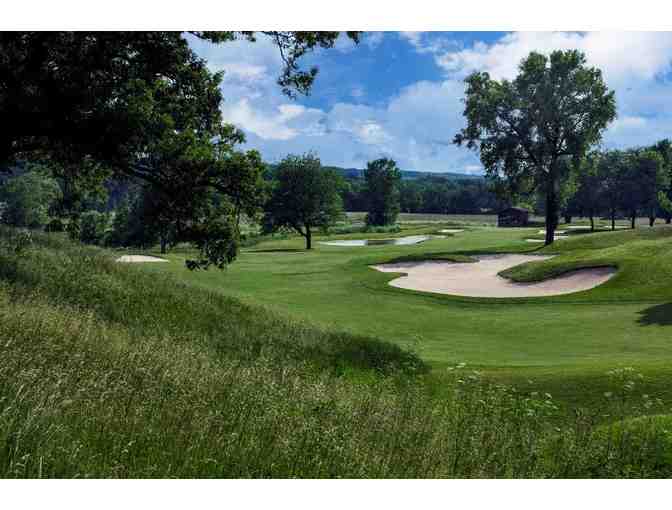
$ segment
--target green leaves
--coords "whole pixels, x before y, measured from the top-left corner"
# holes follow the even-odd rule
[[[338,192],[339,180],[335,174],[322,168],[319,158],[313,154],[308,153],[301,156],[289,155],[277,167],[274,186],[270,199],[266,205],[263,226],[265,232],[270,233],[285,228],[292,229],[306,238],[306,248],[311,250],[312,229],[317,228],[325,229],[334,224],[343,214],[341,197]]]
[[[397,166],[395,161],[387,158],[382,158],[367,163],[367,167],[364,173],[366,184],[365,192],[368,211],[366,218],[367,225],[378,226],[390,225],[394,223],[400,210],[400,193],[399,188],[401,180],[401,173]]]
[[[549,57],[533,52],[520,63],[518,76],[512,81],[495,81],[486,73],[475,73],[467,78],[465,115],[468,125],[454,137],[454,143],[479,151],[481,161],[491,179],[508,181],[502,188],[516,190],[525,186],[546,196],[547,245],[552,243],[560,201],[559,192],[568,176],[567,165],[561,162],[566,158],[577,160],[593,145],[598,142],[604,129],[616,116],[614,93],[608,90],[598,69],[586,67],[584,55],[576,50],[553,51]]]

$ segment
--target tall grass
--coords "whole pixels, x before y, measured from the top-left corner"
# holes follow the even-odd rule
[[[426,374],[425,366],[412,354],[374,339],[323,331],[223,297],[209,294],[113,261],[105,251],[76,246],[52,237],[37,236],[31,247],[19,246],[3,231],[0,269],[0,477],[495,477],[668,476],[672,474],[665,417],[601,428],[585,413],[558,422],[558,410],[550,395],[520,394],[510,388],[489,383],[461,366],[440,376]],[[613,393],[627,395],[630,374],[620,375]],[[615,413],[623,401],[614,399]]]

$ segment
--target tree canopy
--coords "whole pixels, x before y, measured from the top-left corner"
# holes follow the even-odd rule
[[[365,194],[367,202],[367,212],[366,221],[368,225],[380,226],[394,224],[400,210],[400,197],[399,186],[401,179],[401,173],[393,159],[382,158],[367,163],[367,167],[364,172],[365,184]]]
[[[306,239],[306,249],[312,249],[312,235],[315,228],[325,229],[334,224],[343,214],[342,200],[338,192],[339,177],[331,171],[323,169],[317,156],[309,153],[300,156],[288,155],[277,167],[274,186],[267,205],[263,223],[265,232],[272,233],[284,228],[292,229]]]
[[[465,115],[468,125],[455,136],[454,143],[479,151],[482,164],[491,178],[510,181],[516,187],[528,187],[544,194],[546,205],[546,245],[553,242],[560,204],[560,188],[570,166],[560,164],[563,158],[579,159],[590,147],[598,142],[604,129],[616,116],[614,93],[607,88],[600,70],[586,65],[585,55],[575,50],[553,52],[548,56],[533,52],[520,63],[518,76],[512,81],[492,79],[488,73],[475,72],[466,79]]]
[[[243,133],[231,125],[223,124],[220,110],[222,74],[210,72],[205,61],[192,50],[183,34],[178,32],[11,32],[0,34],[0,110],[13,120],[0,130],[0,163],[7,165],[15,161],[35,158],[48,159],[69,172],[74,181],[93,185],[85,179],[104,169],[117,178],[139,178],[173,196],[184,197],[175,207],[176,220],[198,222],[197,212],[208,204],[195,204],[213,190],[230,198],[232,216],[258,208],[262,200],[255,186],[263,170],[259,153],[237,149],[244,140]],[[308,93],[318,69],[303,70],[299,64],[300,58],[315,48],[332,48],[340,32],[191,32],[193,36],[219,44],[241,38],[253,42],[259,37],[270,37],[278,47],[284,66],[277,82],[289,96]],[[203,233],[232,234],[234,243],[237,221],[233,218],[234,228],[198,229]],[[228,255],[212,262],[218,265],[229,259]],[[357,42],[358,32],[348,32],[348,36]]]

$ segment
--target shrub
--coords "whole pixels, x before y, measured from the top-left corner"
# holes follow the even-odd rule
[[[54,233],[57,232],[62,232],[65,230],[65,226],[63,222],[60,218],[53,218],[45,227],[45,231]]]
[[[85,212],[81,215],[79,227],[79,238],[83,243],[90,244],[100,244],[102,241],[105,235],[108,223],[108,218],[106,214],[93,210]]]

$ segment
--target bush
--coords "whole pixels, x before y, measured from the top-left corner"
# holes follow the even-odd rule
[[[63,222],[60,218],[53,218],[45,227],[45,231],[54,233],[59,232],[64,232],[65,228],[65,226]]]
[[[108,218],[106,214],[93,210],[91,211],[86,211],[81,215],[79,227],[79,238],[83,243],[90,244],[100,244],[105,236],[108,223]]]
[[[29,171],[20,175],[10,178],[0,186],[0,201],[4,204],[2,208],[1,221],[8,225],[35,229],[43,227],[49,220],[49,210],[51,206],[57,199],[60,193],[60,188],[55,180],[38,171]]]

